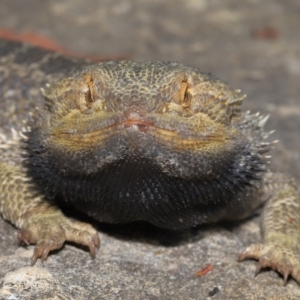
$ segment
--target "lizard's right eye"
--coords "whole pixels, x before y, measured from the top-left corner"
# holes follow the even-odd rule
[[[190,105],[191,99],[191,95],[188,90],[188,84],[186,80],[184,80],[181,82],[180,95],[180,103],[183,108],[188,108]]]

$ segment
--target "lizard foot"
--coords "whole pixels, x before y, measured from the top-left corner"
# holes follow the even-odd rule
[[[100,240],[97,232],[91,225],[71,219],[65,216],[58,208],[47,205],[44,207],[38,207],[31,211],[27,218],[18,235],[20,243],[28,245],[31,244],[36,244],[33,255],[31,259],[31,265],[34,265],[39,257],[43,261],[47,259],[50,251],[60,249],[66,241],[68,241],[83,245],[88,247],[92,257],[95,257],[96,251],[100,244]]]
[[[300,245],[294,241],[298,239],[292,240],[292,236],[280,236],[275,240],[267,242],[263,244],[253,244],[248,247],[242,252],[240,254],[238,258],[239,261],[249,258],[252,258],[258,260],[258,264],[256,270],[257,275],[261,269],[268,267],[278,272],[283,275],[284,279],[284,284],[286,285],[289,276],[293,277],[300,284],[300,261],[299,257],[300,251]]]

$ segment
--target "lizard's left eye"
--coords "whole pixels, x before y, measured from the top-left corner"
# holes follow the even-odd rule
[[[188,90],[188,84],[186,80],[184,80],[181,82],[180,93],[180,103],[183,108],[188,108],[190,105],[191,99],[191,95]]]
[[[91,77],[87,77],[86,81],[87,87],[88,88],[86,92],[85,93],[85,98],[86,104],[88,108],[91,108],[94,101],[93,88],[94,90],[93,85],[93,79]]]

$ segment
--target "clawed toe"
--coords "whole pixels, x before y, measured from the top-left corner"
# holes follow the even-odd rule
[[[50,252],[61,248],[65,242],[71,242],[88,247],[91,255],[94,258],[96,254],[97,250],[100,246],[100,240],[97,232],[91,225],[68,218],[62,214],[59,210],[54,207],[47,207],[47,210],[42,210],[43,214],[39,211],[40,214],[37,213],[29,219],[27,221],[19,232],[18,237],[20,243],[25,245],[36,244],[31,261],[31,265],[34,265],[40,258],[42,262],[46,260]]]
[[[34,251],[33,255],[31,259],[31,266],[35,265],[36,262],[39,257],[43,263],[47,258],[51,250],[60,249],[63,245],[63,243],[57,243],[53,241],[51,241],[46,243],[41,243],[37,245],[34,249]]]
[[[300,273],[296,269],[298,262],[297,256],[292,253],[287,253],[282,249],[280,247],[276,247],[276,245],[267,245],[260,244],[256,245],[251,245],[241,252],[238,258],[239,262],[245,259],[254,259],[258,260],[257,267],[256,266],[255,277],[263,268],[270,268],[279,273],[283,276],[284,280],[284,285],[286,285],[287,281],[290,276],[300,283]]]

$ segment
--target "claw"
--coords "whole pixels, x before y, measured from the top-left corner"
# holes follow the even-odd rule
[[[26,246],[30,245],[29,238],[29,234],[26,230],[22,229],[21,229],[18,234],[18,239],[20,244],[23,245],[25,244]]]
[[[260,257],[261,245],[257,245],[251,244],[253,245],[248,246],[245,250],[240,253],[238,257],[238,261],[241,261],[247,258],[259,259],[258,258]]]
[[[41,261],[44,262],[47,258],[51,249],[51,244],[48,244],[50,245],[46,246],[42,253],[41,257]]]
[[[288,278],[290,274],[290,272],[286,272],[283,274],[284,278],[284,286],[286,286]]]
[[[88,240],[87,245],[89,248],[90,253],[92,258],[95,258],[96,254],[97,251],[100,246],[100,240],[98,234],[95,234],[95,235],[91,237],[89,241]]]
[[[291,265],[290,261],[285,260],[278,264],[277,268],[278,272],[279,272],[283,275],[284,279],[284,285],[288,284],[287,283],[288,277],[292,274],[293,268],[292,263]]]
[[[91,241],[88,246],[89,248],[90,253],[92,258],[95,258],[96,253],[96,249],[97,249],[93,243]]]
[[[100,239],[98,234],[95,234],[93,237],[93,242],[97,248],[100,248]]]
[[[238,261],[242,261],[243,260],[247,257],[248,257],[249,247],[247,248],[242,252],[240,253],[238,257]]]
[[[29,265],[34,266],[38,258],[38,255],[36,253],[36,247],[34,250],[33,256],[31,258],[31,264]]]
[[[257,262],[255,273],[255,277],[259,274],[262,268],[260,264],[258,263]]]

